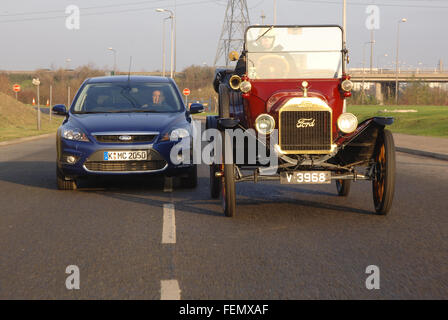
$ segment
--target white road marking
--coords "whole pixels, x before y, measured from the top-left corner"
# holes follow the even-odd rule
[[[161,280],[161,300],[180,300],[180,295],[181,291],[177,280]]]
[[[174,204],[170,203],[163,205],[163,221],[162,240],[162,244],[175,244],[176,242],[176,234],[175,215],[175,211]]]

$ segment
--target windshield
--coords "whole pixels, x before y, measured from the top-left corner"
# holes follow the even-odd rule
[[[178,112],[183,110],[183,106],[176,93],[172,85],[168,83],[126,83],[94,83],[85,85],[82,91],[78,97],[73,110],[74,113],[117,113],[140,112],[153,112],[157,113],[174,112]]]
[[[247,31],[246,36],[247,64],[247,74],[250,79],[284,79],[307,78],[340,78],[342,75],[342,30],[338,27],[333,26],[327,27],[267,27],[250,27]]]

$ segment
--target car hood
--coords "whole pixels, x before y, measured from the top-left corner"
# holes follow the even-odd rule
[[[170,130],[174,127],[184,127],[188,125],[185,115],[182,111],[181,113],[120,113],[114,114],[110,113],[92,114],[71,114],[68,121],[67,125],[73,126],[83,130],[87,134],[91,134],[95,132],[129,132],[156,131],[162,133]]]

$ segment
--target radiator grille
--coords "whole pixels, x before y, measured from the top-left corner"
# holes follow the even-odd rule
[[[120,135],[96,135],[95,138],[98,142],[103,143],[117,143],[121,144],[132,143],[151,143],[158,136],[155,134],[152,134],[148,135],[125,135],[131,137],[131,139],[126,141],[123,141],[119,139]]]
[[[331,137],[332,133],[331,118],[331,112],[327,111],[282,111],[280,117],[280,146],[282,150],[287,152],[296,151],[300,152],[301,151],[327,151],[331,150]]]
[[[112,162],[104,161],[88,161],[84,164],[87,169],[91,171],[104,172],[115,172],[150,171],[163,169],[166,165],[168,163],[164,160],[152,160],[150,161],[110,161]]]

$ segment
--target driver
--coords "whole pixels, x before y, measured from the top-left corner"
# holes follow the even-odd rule
[[[165,99],[165,98],[162,91],[157,89],[158,90],[154,90],[152,94],[152,99],[153,105],[162,105]]]
[[[258,60],[266,55],[260,53],[265,52],[269,54],[268,52],[275,52],[274,54],[278,56],[283,57],[288,63],[291,69],[295,67],[294,61],[290,55],[284,52],[282,52],[284,48],[281,44],[276,44],[276,30],[272,29],[266,32],[265,28],[259,30],[259,35],[257,39],[252,46],[252,50],[256,52],[260,52],[259,56]],[[246,55],[246,51],[243,51],[237,63],[234,74],[241,76],[246,73],[246,62],[247,58]],[[275,73],[277,72],[273,68],[271,65],[270,71]],[[259,66],[259,63],[255,64]]]
[[[266,33],[266,29],[260,29],[259,34],[259,39],[255,42],[254,47],[258,52],[258,50],[263,51],[280,51],[284,48],[280,45],[274,47],[275,39],[275,31],[271,30]],[[246,71],[246,52],[247,51],[243,50],[240,56],[235,69],[235,74],[242,76]]]
[[[262,30],[261,28],[259,37],[255,43],[255,47],[261,51],[282,51],[283,47],[279,44],[275,46],[274,46],[276,38],[275,34],[275,30],[270,30],[266,32],[263,28]]]

